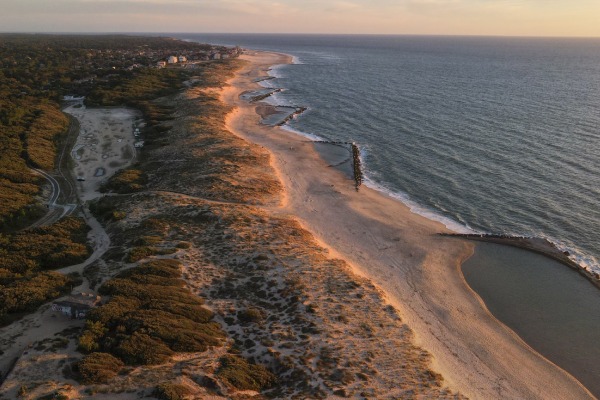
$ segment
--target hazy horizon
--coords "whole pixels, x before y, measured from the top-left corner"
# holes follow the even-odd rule
[[[5,33],[192,33],[321,34],[358,34],[476,36],[573,37],[600,37],[600,24],[596,23],[600,11],[600,2],[589,0],[570,2],[563,0],[497,0],[387,0],[369,1],[365,0],[325,1],[308,0],[300,3],[289,0],[223,0],[210,2],[205,0],[54,0],[50,2],[42,0],[3,0],[3,12],[0,16],[0,30]]]
[[[84,31],[0,31],[0,34],[49,35],[145,35],[160,36],[192,34],[197,35],[269,35],[310,36],[395,36],[452,37],[493,38],[520,38],[543,39],[600,39],[600,36],[540,36],[530,35],[472,34],[423,34],[401,33],[397,34],[393,33],[351,33],[297,32],[237,32],[231,31],[215,32],[205,32],[199,31],[197,32],[185,31]]]

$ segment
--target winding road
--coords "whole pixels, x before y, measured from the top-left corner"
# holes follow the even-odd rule
[[[70,120],[69,128],[58,158],[56,170],[59,176],[56,177],[45,171],[37,168],[31,168],[34,172],[44,177],[50,184],[52,192],[47,203],[48,211],[45,215],[29,226],[28,228],[33,228],[52,224],[67,216],[72,214],[78,206],[78,201],[71,174],[68,171],[67,160],[64,155],[69,154],[73,140],[79,133],[79,123],[76,118],[69,116]]]

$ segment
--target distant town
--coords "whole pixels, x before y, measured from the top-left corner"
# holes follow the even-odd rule
[[[86,60],[93,60],[92,66],[109,73],[100,76],[96,73],[72,81],[73,84],[80,84],[91,83],[97,80],[109,80],[120,71],[133,71],[140,68],[177,68],[192,69],[197,68],[199,64],[212,61],[221,60],[237,57],[242,53],[242,48],[238,47],[231,48],[219,46],[203,45],[206,49],[202,50],[194,49],[182,50],[175,54],[167,49],[163,50],[156,50],[144,45],[141,49],[90,50],[86,56]],[[105,61],[99,64],[98,59]]]
[[[162,68],[169,66],[180,66],[186,68],[194,68],[197,64],[208,61],[226,59],[239,56],[243,50],[239,47],[234,48],[216,49],[204,51],[192,52],[185,54],[175,55],[171,55],[164,59],[157,61],[156,66]],[[132,69],[136,67],[135,63],[134,65],[127,67]]]

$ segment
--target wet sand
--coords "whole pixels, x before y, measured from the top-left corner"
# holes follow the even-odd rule
[[[346,260],[357,274],[367,277],[383,291],[388,301],[398,309],[402,318],[415,334],[418,345],[430,352],[434,358],[432,368],[443,375],[449,387],[472,398],[592,398],[591,394],[571,376],[535,352],[514,333],[490,314],[480,299],[466,284],[460,270],[461,263],[473,253],[473,244],[466,241],[442,237],[437,233],[450,233],[443,225],[414,214],[402,203],[366,187],[356,191],[352,179],[323,160],[308,139],[282,129],[263,125],[255,109],[257,105],[240,99],[240,93],[260,88],[255,80],[267,75],[269,66],[290,62],[290,56],[256,51],[242,57],[251,62],[232,79],[222,95],[224,101],[238,108],[228,116],[228,129],[246,139],[265,147],[272,155],[272,163],[286,190],[282,202],[274,211],[294,218],[314,235],[334,256]]]

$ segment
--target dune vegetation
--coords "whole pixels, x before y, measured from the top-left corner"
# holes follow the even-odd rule
[[[51,270],[82,262],[89,256],[90,250],[87,245],[87,233],[89,228],[81,218],[69,217],[49,226],[24,230],[13,234],[0,234],[0,325],[8,323],[19,317],[24,313],[33,311],[47,301],[68,293],[81,279],[76,277],[66,276]]]

